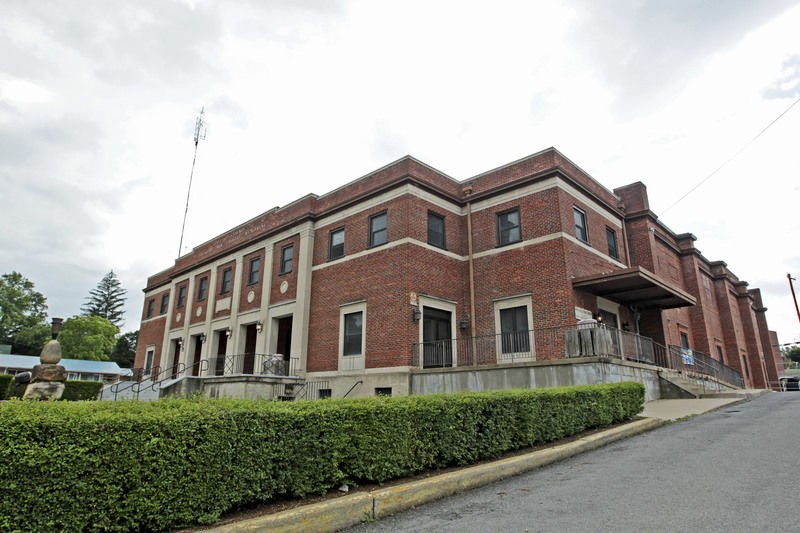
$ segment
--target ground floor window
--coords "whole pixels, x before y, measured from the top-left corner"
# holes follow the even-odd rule
[[[527,310],[526,306],[520,306],[500,310],[501,338],[502,353],[506,354],[513,353],[530,352],[530,340]]]

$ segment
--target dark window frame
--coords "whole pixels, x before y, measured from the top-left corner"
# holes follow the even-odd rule
[[[233,273],[233,267],[228,267],[223,270],[221,278],[220,290],[220,294],[226,294],[232,291]]]
[[[497,213],[496,217],[497,246],[504,246],[518,242],[521,242],[522,238],[521,225],[521,216],[519,207],[517,207]],[[517,221],[515,225],[508,225],[507,227],[503,227],[503,220],[508,221],[508,215],[516,214]],[[516,238],[511,234],[516,230]]]
[[[606,225],[606,233],[608,248],[608,252],[610,257],[616,260],[620,260],[618,244],[617,236],[616,231],[612,228]]]
[[[186,302],[187,289],[187,285],[181,285],[178,289],[178,295],[176,303],[176,308],[182,308],[185,306]]]
[[[161,315],[166,314],[168,310],[169,299],[169,295],[165,293],[162,297],[161,301],[160,312]]]
[[[148,300],[146,314],[145,318],[149,319],[150,317],[151,319],[154,314],[155,310],[155,298],[152,298]]]
[[[528,307],[525,305],[503,308],[499,310],[500,317],[501,353],[505,354],[516,353],[527,353],[531,351],[531,345],[530,330],[528,322]],[[510,316],[511,328],[508,328]],[[523,320],[520,322],[520,315]]]
[[[294,251],[294,243],[281,247],[280,258],[280,265],[279,274],[281,275],[291,273],[293,269]],[[291,256],[287,257],[287,252],[291,252]]]
[[[586,244],[589,244],[589,239],[587,219],[585,211],[576,206],[573,206],[573,219],[575,227],[575,235],[577,239]],[[580,225],[578,218],[580,218]]]
[[[681,347],[683,350],[687,350],[691,349],[689,336],[687,332],[683,331],[679,331],[679,335],[681,340]]]
[[[368,247],[372,248],[378,246],[385,244],[389,242],[388,235],[388,211],[384,211],[369,217],[369,234]],[[382,219],[385,221],[383,227],[376,228],[374,225],[377,221]],[[383,234],[382,240],[377,236]]]
[[[428,211],[427,224],[427,240],[428,244],[444,249],[447,249],[446,242],[446,220],[444,216],[432,211]],[[440,222],[442,231],[438,232],[434,229],[434,233],[432,233],[431,223],[434,220]],[[437,243],[436,238],[439,234],[441,238],[441,241]]]
[[[261,256],[257,256],[250,259],[248,269],[248,278],[247,285],[252,285],[257,283],[260,281],[261,267]]]
[[[363,327],[364,323],[363,318],[364,311],[355,311],[353,312],[344,314],[342,323],[344,328],[342,339],[342,356],[358,356],[363,355]],[[354,320],[357,316],[360,320],[357,325],[359,331],[351,330],[348,328],[356,325],[348,322],[348,320],[351,316]]]
[[[345,227],[340,227],[331,231],[329,235],[329,260],[339,259],[345,255]],[[334,244],[334,238],[339,235],[341,235],[341,243]]]
[[[208,296],[208,286],[209,280],[208,276],[203,277],[198,280],[197,301],[205,301]]]

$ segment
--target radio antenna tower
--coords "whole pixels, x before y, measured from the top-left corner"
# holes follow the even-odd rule
[[[194,154],[191,169],[189,183],[187,191],[186,203],[178,251],[178,259],[181,255],[183,238],[184,238],[185,225],[188,212],[189,202],[193,176],[199,142],[201,140],[205,140],[207,127],[203,117],[204,113],[204,106],[203,106],[199,115],[196,120],[194,135]]]

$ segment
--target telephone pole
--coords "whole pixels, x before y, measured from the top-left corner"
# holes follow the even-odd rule
[[[204,112],[204,107],[202,107],[199,115],[196,120],[194,135],[194,154],[187,193],[186,203],[180,239],[178,253],[177,257],[180,258],[182,249],[182,244],[184,236],[185,225],[188,212],[189,203],[191,188],[197,153],[198,145],[200,140],[205,140],[206,132],[206,124],[203,118]]]
[[[797,299],[794,288],[792,282],[797,279],[791,277],[790,273],[787,273],[787,277],[789,284],[794,303],[799,321],[800,321],[800,308],[798,308],[798,304]]]

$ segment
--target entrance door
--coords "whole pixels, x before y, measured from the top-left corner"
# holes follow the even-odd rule
[[[276,375],[289,375],[289,363],[291,356],[292,330],[293,324],[293,316],[288,316],[277,319],[277,332],[276,353],[270,362],[270,372]]]
[[[601,309],[597,311],[598,316],[602,319],[601,322],[605,326],[613,328],[610,335],[611,347],[613,351],[613,355],[617,355],[622,356],[621,345],[618,329],[618,317],[615,313]]]
[[[215,363],[214,375],[219,376],[224,375],[228,336],[226,331],[219,331],[216,333],[218,340],[217,355]]]
[[[182,345],[181,339],[174,342],[174,349],[173,362],[171,372],[171,378],[176,380],[179,370],[179,365],[180,353]]]
[[[193,376],[199,376],[201,356],[202,346],[202,337],[198,335],[193,336],[194,344],[194,353],[193,362],[190,375]]]
[[[256,324],[251,324],[246,326],[244,357],[242,373],[245,374],[254,374],[254,369],[255,353],[257,338],[257,333]]]
[[[450,312],[428,307],[423,307],[423,367],[427,368],[448,367],[452,367],[451,313]]]

